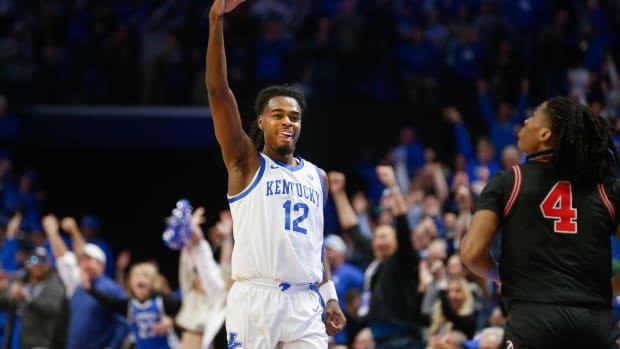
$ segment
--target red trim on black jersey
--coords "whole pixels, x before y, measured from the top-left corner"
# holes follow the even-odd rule
[[[599,183],[597,186],[597,189],[600,197],[603,203],[606,207],[608,211],[613,222],[615,222],[616,215],[614,206],[611,203],[606,192],[604,185]]]
[[[519,165],[514,165],[512,168],[514,176],[513,181],[513,185],[511,193],[506,203],[504,210],[504,217],[506,217],[510,212],[517,198],[521,188],[522,180],[522,176],[521,171]]]

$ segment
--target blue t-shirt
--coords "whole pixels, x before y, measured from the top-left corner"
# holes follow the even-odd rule
[[[116,315],[102,305],[86,291],[81,287],[77,287],[70,300],[70,314],[69,327],[66,349],[97,349],[106,347],[112,349],[119,349],[129,330],[125,321],[120,315]],[[101,276],[91,281],[93,288],[102,293],[119,298],[123,298],[125,296],[122,288],[115,282],[107,276]]]

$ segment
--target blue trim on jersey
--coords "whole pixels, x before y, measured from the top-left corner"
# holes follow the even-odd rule
[[[304,162],[303,158],[299,157],[295,157],[299,162],[299,164],[295,165],[292,166],[278,161],[273,159],[272,159],[276,164],[289,170],[294,172],[295,171],[299,170],[304,167]]]
[[[262,155],[260,155],[261,162],[259,167],[259,171],[258,174],[255,179],[251,184],[250,186],[240,193],[234,196],[229,197],[228,200],[229,203],[232,203],[241,199],[248,195],[258,184],[262,177],[264,173],[266,165],[266,161]]]
[[[323,240],[321,252],[321,260],[323,263],[324,258],[325,244],[324,246],[325,241],[323,236]],[[325,280],[325,269],[323,266],[322,273],[322,280]]]
[[[325,188],[325,179],[322,174],[318,166],[314,165],[315,168],[319,177],[321,184],[322,191],[323,197],[324,206],[325,206],[327,202],[327,198]]]
[[[325,309],[326,305],[325,300],[324,302],[323,298],[320,293],[317,285],[313,284],[311,284],[310,287],[310,289],[318,295],[319,303],[323,310]],[[323,311],[321,317],[323,322],[325,319],[325,312]]]

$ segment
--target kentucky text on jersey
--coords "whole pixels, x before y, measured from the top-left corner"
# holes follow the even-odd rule
[[[267,181],[266,184],[266,196],[285,195],[296,195],[300,198],[304,198],[312,203],[318,208],[321,202],[320,199],[320,192],[301,183],[287,181],[284,179],[275,179],[277,180]]]

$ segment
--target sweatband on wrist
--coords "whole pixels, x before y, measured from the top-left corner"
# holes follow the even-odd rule
[[[319,292],[325,303],[332,299],[338,301],[338,297],[336,291],[335,286],[332,280],[329,280],[323,284],[319,287]]]

